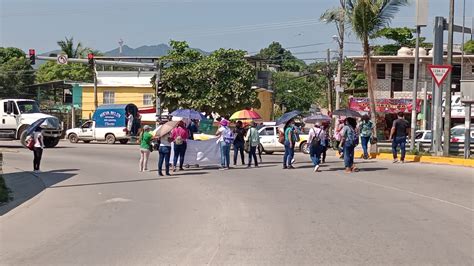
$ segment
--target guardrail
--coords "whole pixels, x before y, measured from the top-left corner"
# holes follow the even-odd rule
[[[455,155],[463,155],[464,153],[464,143],[450,143],[450,154]],[[384,150],[391,149],[391,142],[385,141],[380,141],[376,144],[379,150],[383,149]],[[429,151],[431,147],[431,143],[416,143],[416,147],[421,151]],[[471,154],[474,154],[474,144],[470,145]],[[407,146],[407,150],[409,149]]]

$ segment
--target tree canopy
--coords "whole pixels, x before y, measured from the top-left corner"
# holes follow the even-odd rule
[[[255,78],[255,69],[244,59],[245,51],[229,49],[220,49],[213,52],[208,56],[204,56],[200,53],[190,48],[186,42],[176,41],[170,41],[171,50],[167,56],[163,57],[164,66],[162,73],[161,80],[162,84],[160,93],[165,107],[171,110],[179,108],[192,108],[204,112],[216,112],[222,115],[228,115],[235,111],[249,107],[259,108],[260,104],[257,97],[257,92],[251,88]],[[151,83],[155,86],[154,78]]]
[[[58,64],[54,61],[48,61],[48,62],[40,66],[36,74],[36,82],[39,83],[61,80],[75,81],[84,82],[93,82],[93,75],[91,69],[87,65],[78,63],[70,63],[66,65],[62,65]]]
[[[0,97],[18,97],[26,94],[24,87],[33,84],[34,80],[34,73],[29,61],[26,57],[25,53],[21,50],[17,48],[11,47],[6,48],[4,47],[0,47]]]
[[[465,53],[470,54],[474,54],[474,40],[470,40],[464,44],[464,49]]]
[[[379,38],[384,38],[393,41],[395,43],[384,45],[374,47],[374,54],[379,55],[396,55],[398,50],[402,47],[407,47],[414,48],[416,45],[416,38],[412,35],[416,30],[406,27],[391,28],[387,27],[388,28],[383,28],[371,36],[372,39]],[[432,47],[431,43],[425,43],[426,38],[420,37],[419,43],[420,47],[423,47],[427,48]]]
[[[269,63],[279,65],[282,71],[297,72],[302,71],[306,66],[305,62],[295,57],[290,51],[283,48],[279,42],[272,42],[267,48],[261,49],[257,56],[261,57],[261,58],[269,61]]]

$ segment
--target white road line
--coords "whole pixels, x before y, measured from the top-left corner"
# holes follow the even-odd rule
[[[357,178],[346,176],[346,178],[349,178],[359,182],[369,184],[380,187],[397,191],[403,192],[417,196],[429,199],[447,204],[462,208],[472,212],[474,212],[474,209],[455,203],[441,199],[438,198],[425,195],[410,191],[402,189],[395,187],[384,185],[368,181],[367,181]]]

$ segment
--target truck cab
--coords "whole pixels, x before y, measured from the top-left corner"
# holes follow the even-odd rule
[[[20,140],[23,145],[26,146],[26,128],[34,122],[42,118],[46,118],[45,122],[41,125],[43,134],[45,147],[49,148],[54,147],[59,143],[62,135],[62,127],[58,118],[42,113],[36,101],[28,99],[0,99],[0,139]]]

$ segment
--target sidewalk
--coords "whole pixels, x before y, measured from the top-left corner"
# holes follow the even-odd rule
[[[13,168],[3,165],[3,177],[7,186],[11,191],[10,197],[12,197],[12,200],[0,206],[0,217],[31,199],[43,191],[46,187],[42,180],[38,177],[28,172],[24,171],[20,169]]]
[[[405,158],[405,162],[415,162],[435,164],[451,165],[455,166],[474,167],[474,159],[467,159],[452,157],[443,157],[424,155],[409,155],[407,154]],[[390,153],[370,153],[370,158],[376,159],[389,160],[393,160],[393,155]],[[363,154],[362,150],[356,150],[354,154],[354,158],[363,158]]]

